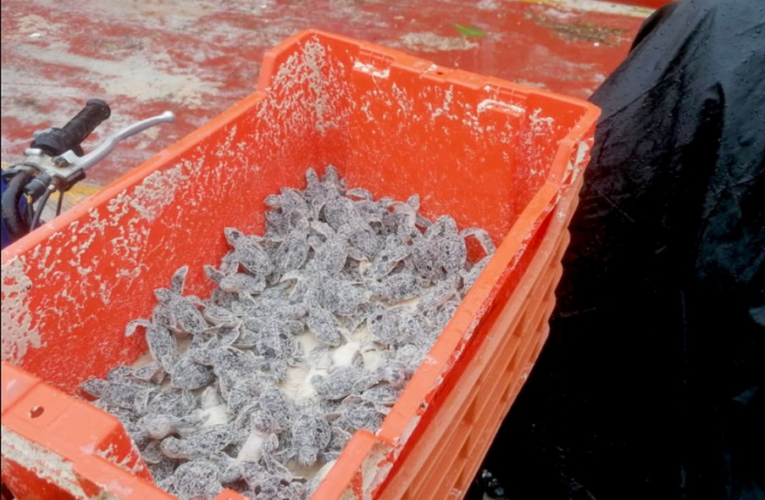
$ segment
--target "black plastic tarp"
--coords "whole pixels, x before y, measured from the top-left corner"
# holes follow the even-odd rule
[[[572,223],[572,244],[564,260],[565,269],[548,344],[493,445],[486,464],[513,500],[536,499],[765,499],[765,0],[683,0],[654,15],[645,24],[630,55],[591,98],[603,111],[578,211]]]

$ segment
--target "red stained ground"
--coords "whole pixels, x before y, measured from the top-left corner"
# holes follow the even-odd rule
[[[2,160],[6,163],[18,162],[35,129],[62,125],[90,97],[104,98],[113,106],[112,118],[93,135],[89,143],[137,120],[170,108],[178,114],[178,121],[125,141],[106,161],[90,172],[87,183],[103,186],[230,107],[255,89],[263,52],[300,29],[315,28],[391,46],[444,65],[498,77],[586,99],[625,56],[645,13],[603,13],[554,5],[545,0],[442,0],[425,2],[378,0],[207,0],[192,2],[177,0],[127,0],[104,2],[37,0],[4,0],[2,4]],[[479,28],[486,34],[480,37],[462,37],[455,24]],[[642,0],[643,4],[653,6],[663,0]]]

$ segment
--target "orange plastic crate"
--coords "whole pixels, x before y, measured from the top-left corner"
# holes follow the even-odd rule
[[[155,486],[118,420],[71,396],[80,382],[91,376],[103,376],[114,364],[134,362],[147,348],[141,336],[126,337],[123,332],[128,320],[151,314],[154,288],[165,286],[176,267],[190,263],[189,292],[203,296],[211,290],[201,266],[219,261],[227,249],[222,229],[229,226],[256,232],[264,230],[264,198],[282,186],[303,187],[305,169],[335,164],[351,185],[401,199],[419,192],[426,215],[451,214],[462,227],[482,226],[500,243],[497,252],[376,434],[358,431],[313,498],[317,500],[360,498],[437,500],[461,497],[543,345],[567,239],[566,226],[572,213],[599,111],[585,102],[445,67],[395,51],[335,35],[311,31],[292,37],[266,55],[257,92],[194,133],[2,253],[2,479],[19,498],[39,500],[98,497],[129,500],[171,500]],[[227,492],[219,500],[239,500],[239,495]]]

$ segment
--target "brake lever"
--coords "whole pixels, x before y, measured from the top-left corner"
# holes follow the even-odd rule
[[[165,111],[164,113],[141,121],[125,128],[106,139],[98,146],[89,153],[80,157],[74,151],[70,150],[56,157],[52,160],[58,170],[67,170],[85,172],[101,161],[113,151],[118,143],[149,128],[162,123],[172,123],[175,119],[175,114],[171,111]]]

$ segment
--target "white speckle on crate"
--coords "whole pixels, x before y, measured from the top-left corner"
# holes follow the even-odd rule
[[[2,266],[2,326],[2,360],[15,364],[19,362],[30,348],[38,349],[44,345],[36,324],[33,324],[33,315],[30,307],[28,294],[33,285],[26,273],[26,260],[22,257],[14,257]]]
[[[339,128],[349,114],[349,110],[338,107],[338,95],[349,95],[349,83],[345,81],[344,68],[332,60],[327,54],[327,50],[315,35],[302,44],[299,52],[290,55],[286,61],[281,64],[273,77],[269,91],[262,103],[256,116],[263,121],[273,114],[278,114],[284,123],[280,130],[289,130],[296,132],[312,127],[320,133],[325,134],[327,130]],[[286,139],[276,132],[267,133],[268,137],[260,137],[261,140],[269,140],[280,146]]]
[[[578,178],[581,173],[584,169],[585,159],[590,148],[590,145],[585,141],[579,141],[576,147],[576,152],[574,160],[571,166],[571,178],[570,182],[573,184]]]
[[[130,495],[134,492],[133,488],[128,487],[123,485],[116,479],[111,479],[108,483],[104,484],[99,484],[100,487],[107,491],[115,493],[119,495]]]
[[[371,500],[371,493],[388,475],[388,473],[392,467],[393,461],[389,459],[387,449],[378,444],[370,451],[363,461],[361,470],[362,480],[362,490],[365,500]]]
[[[130,473],[134,474],[143,468],[143,464],[138,458],[139,456],[134,444],[132,446],[131,452],[123,456],[117,453],[117,448],[115,444],[110,444],[105,450],[94,450],[93,454],[105,460],[114,464],[120,468]],[[95,447],[95,444],[89,444],[86,448]],[[132,462],[134,465],[131,467],[127,465]],[[79,449],[83,452],[83,447]]]
[[[457,118],[455,114],[449,114],[449,113],[454,96],[454,87],[452,84],[444,93],[444,100],[442,106],[438,108],[434,109],[431,115],[431,120],[435,120],[439,116],[443,115],[453,120]]]
[[[437,362],[432,356],[428,355],[426,355],[422,360],[423,365],[424,364],[435,365],[437,364]]]
[[[532,127],[537,134],[543,134],[551,132],[552,126],[555,122],[554,118],[550,117],[545,117],[541,116],[542,108],[536,108],[529,117]]]
[[[3,425],[1,442],[3,458],[3,462],[7,461],[15,463],[30,471],[40,478],[47,481],[78,498],[87,498],[73,470],[73,464],[56,453],[50,451],[37,444],[25,439]]]
[[[390,74],[390,69],[379,70],[371,64],[362,63],[361,61],[356,61],[353,66],[354,69],[365,73],[369,74],[375,78],[380,78],[385,79],[389,78]]]
[[[89,455],[93,455],[96,451],[96,443],[92,442],[82,446],[78,449],[84,454]]]
[[[13,397],[18,383],[17,379],[13,378],[6,382],[4,391],[7,396],[9,397]]]
[[[91,255],[90,246],[103,236],[107,228],[116,228],[120,235],[109,240],[111,260],[110,264],[115,267],[114,274],[119,280],[136,280],[148,266],[142,260],[150,229],[145,222],[154,222],[173,201],[178,187],[203,166],[201,157],[198,161],[184,161],[169,170],[153,172],[134,188],[119,193],[105,206],[109,216],[103,218],[98,209],[91,208],[87,215],[56,232],[32,251],[34,269],[29,269],[23,257],[12,258],[2,266],[3,297],[2,318],[3,325],[2,344],[2,359],[17,364],[29,349],[42,347],[45,342],[29,308],[28,290],[37,283],[53,280],[60,284],[55,290],[45,295],[36,307],[46,311],[46,322],[64,320],[59,303],[66,300],[74,306],[67,311],[65,320],[71,329],[81,327],[88,318],[77,313],[85,307],[82,297],[97,298],[106,306],[111,302],[111,286],[107,287],[100,275],[94,275],[93,270],[100,264],[100,257]],[[76,270],[77,274],[62,273],[58,264],[65,255],[71,256],[64,261]],[[77,242],[72,247],[65,242]]]
[[[522,115],[526,109],[520,106],[495,100],[496,99],[485,99],[477,105],[476,109],[479,114],[491,109],[494,109],[517,116]]]
[[[183,165],[178,165],[167,170],[155,172],[146,177],[140,185],[136,188],[130,204],[141,216],[150,222],[153,222],[169,204],[173,202],[175,195],[175,191],[180,183],[186,180],[186,176],[183,175]]]
[[[216,157],[221,158],[231,153],[232,149],[232,144],[236,135],[237,131],[237,126],[233,125],[228,132],[225,142],[221,145],[215,153]]]

